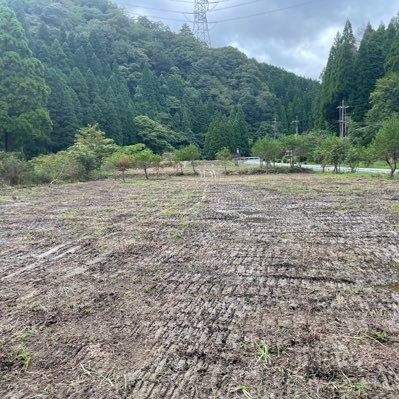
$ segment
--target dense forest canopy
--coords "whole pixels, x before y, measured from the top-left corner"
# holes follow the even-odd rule
[[[28,158],[43,153],[60,151],[72,145],[78,128],[96,124],[118,145],[144,143],[157,154],[194,143],[206,157],[214,157],[222,147],[248,155],[253,142],[262,137],[275,138],[295,133],[297,126],[300,133],[315,130],[338,133],[338,107],[343,99],[348,105],[348,133],[353,144],[362,145],[370,144],[387,119],[399,109],[399,17],[394,18],[387,27],[381,25],[376,29],[367,24],[360,44],[356,42],[350,21],[336,37],[320,82],[297,76],[280,68],[257,62],[232,47],[211,49],[196,39],[187,25],[183,25],[179,33],[173,33],[165,24],[152,22],[145,17],[131,18],[118,6],[107,0],[0,0],[0,150],[23,152]]]
[[[58,151],[71,145],[77,129],[95,123],[120,145],[126,145],[145,140],[156,151],[170,146],[179,147],[192,142],[203,148],[208,127],[222,116],[231,120],[231,125],[240,126],[234,122],[239,114],[245,125],[244,137],[255,138],[266,135],[286,134],[295,131],[292,121],[299,117],[301,132],[312,128],[312,102],[319,90],[319,82],[300,77],[279,68],[259,63],[231,47],[216,49],[208,48],[196,39],[186,24],[177,35],[163,24],[151,22],[143,17],[136,19],[130,18],[117,6],[106,0],[1,0],[1,37],[8,31],[21,48],[6,48],[6,57],[17,56],[25,63],[37,69],[32,79],[36,79],[35,85],[41,87],[42,95],[37,105],[43,113],[48,111],[52,124],[51,130],[42,122],[33,126],[36,130],[43,124],[41,134],[25,135],[24,141],[9,139],[7,150],[22,151],[31,156],[41,152]],[[146,116],[156,128],[150,137],[143,137],[149,129],[141,130],[136,118]],[[12,79],[22,79],[26,71],[21,68]],[[1,131],[3,147],[6,133],[11,138],[12,132]],[[2,81],[0,91],[11,87]],[[7,15],[13,12],[17,16],[11,20]],[[248,145],[244,144],[243,152],[248,153]]]
[[[394,113],[399,111],[399,17],[394,17],[387,27],[381,25],[375,30],[369,23],[366,27],[360,43],[356,43],[350,21],[347,22],[342,33],[338,33],[332,46],[326,67],[322,75],[322,85],[319,98],[315,100],[314,106],[315,122],[318,127],[336,131],[337,121],[337,108],[343,99],[349,107],[348,112],[349,117],[348,126],[351,139],[359,144],[366,145],[371,142],[386,120]]]

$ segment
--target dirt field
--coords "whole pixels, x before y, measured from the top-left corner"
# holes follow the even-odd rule
[[[147,181],[134,179],[125,184],[113,180],[0,192],[0,398],[132,398],[136,399],[235,398],[343,398],[398,399],[399,392],[399,182],[361,177],[307,175],[200,178],[186,177]]]

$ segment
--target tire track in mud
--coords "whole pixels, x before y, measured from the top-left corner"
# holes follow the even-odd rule
[[[114,193],[97,182],[87,194],[80,200],[66,197],[60,209],[66,214],[62,222],[68,228],[58,237],[51,232],[51,241],[42,237],[30,244],[34,251],[29,251],[20,243],[17,251],[3,247],[0,252],[8,256],[0,283],[17,291],[16,295],[0,289],[6,316],[1,319],[1,330],[8,336],[23,323],[39,324],[38,351],[48,347],[48,359],[39,359],[34,373],[54,380],[53,398],[85,398],[89,397],[151,399],[226,398],[242,397],[236,388],[241,385],[249,386],[253,397],[266,399],[303,397],[318,398],[397,398],[399,394],[399,341],[399,295],[395,292],[375,287],[399,280],[398,255],[398,231],[393,228],[389,213],[379,212],[371,216],[368,206],[373,197],[359,197],[365,204],[364,208],[341,207],[342,198],[333,192],[325,194],[324,201],[310,192],[294,195],[243,181],[222,179],[213,183],[190,180],[192,194],[188,195],[185,181],[172,182],[165,187],[155,182],[134,189],[125,186]],[[102,237],[83,236],[75,226],[83,220],[90,226],[93,211],[104,210],[98,220],[107,220]],[[31,392],[33,382],[30,374],[15,373],[8,376],[14,391]],[[256,345],[263,340],[270,346],[270,363],[262,364],[256,360]],[[367,380],[367,391],[351,392],[347,378],[354,383]],[[111,370],[116,376],[114,385],[107,384],[102,376]],[[61,222],[51,212],[47,222],[56,228]],[[385,343],[375,338],[383,329],[389,336]],[[86,204],[81,215],[69,212],[80,204]],[[14,316],[15,306],[34,305]],[[89,199],[104,193],[100,202],[91,206]],[[19,225],[15,216],[8,216],[14,227]],[[24,206],[33,214],[33,204]],[[184,212],[178,212],[184,199]],[[43,301],[48,309],[40,309]]]
[[[308,210],[305,220],[299,211],[280,212],[267,195],[257,199],[252,190],[242,190],[242,186],[208,186],[202,218],[211,222],[208,232],[193,237],[190,242],[196,243],[195,252],[185,243],[184,247],[170,249],[162,248],[150,256],[150,262],[171,270],[163,275],[160,284],[156,286],[152,306],[163,308],[163,315],[145,332],[155,339],[149,354],[149,366],[132,374],[127,391],[129,398],[196,398],[235,397],[234,386],[247,381],[256,381],[253,370],[248,370],[248,363],[255,369],[241,349],[245,342],[257,342],[264,335],[247,327],[251,318],[270,331],[278,328],[279,320],[269,320],[267,316],[268,308],[278,312],[283,320],[289,315],[288,328],[294,329],[300,319],[293,316],[299,312],[309,325],[322,314],[330,321],[336,319],[336,309],[330,309],[337,293],[353,289],[362,277],[359,273],[354,279],[352,269],[347,278],[342,277],[337,265],[329,261],[329,253],[324,260],[326,267],[318,259],[307,265],[287,263],[284,259],[293,259],[294,252],[301,252],[301,245],[311,245],[311,241],[298,235],[299,245],[291,244],[277,255],[273,253],[275,244],[282,241],[273,231],[277,225],[294,234],[307,228],[314,232],[315,227],[324,230]],[[329,345],[306,345],[298,352],[305,351],[301,360],[306,377],[315,379],[315,385],[328,385],[331,378],[342,378],[337,370],[360,367],[356,352],[352,352],[350,343],[330,339]],[[271,390],[281,394],[273,397],[292,397],[299,394],[291,378],[279,376],[278,370],[270,373],[279,383]],[[388,391],[395,391],[399,381],[394,372],[383,369],[379,378],[384,380]],[[338,253],[340,245],[356,246],[355,237],[349,235],[332,242]],[[190,263],[202,265],[203,270],[188,273],[184,270]],[[387,308],[378,303],[359,309],[364,313],[377,309]],[[398,320],[398,303],[396,298],[389,312]],[[346,320],[346,328],[353,331],[356,320]],[[367,327],[367,320],[363,320],[360,312],[357,325]],[[258,389],[264,398],[270,397],[268,390],[263,387]],[[341,353],[346,353],[345,361],[336,355],[334,347]],[[269,218],[256,217],[263,214],[265,208],[269,208]],[[302,387],[308,396],[314,394],[311,387]],[[381,249],[381,258],[392,254],[388,251]],[[247,238],[253,236],[258,241],[255,246]],[[315,326],[320,329],[325,321],[321,319]],[[325,237],[319,237],[319,244],[326,244]],[[354,225],[361,225],[361,221],[353,221]],[[330,222],[322,217],[322,223]],[[313,295],[314,303],[308,303]],[[350,245],[347,241],[348,236],[352,241]],[[289,274],[280,274],[282,269]]]

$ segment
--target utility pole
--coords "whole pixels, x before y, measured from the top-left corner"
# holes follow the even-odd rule
[[[349,106],[345,105],[345,101],[343,98],[341,105],[337,107],[339,111],[339,118],[340,138],[343,138],[347,136],[347,108],[348,110]]]
[[[277,137],[277,118],[275,116],[273,123],[273,125],[274,139],[278,138]]]
[[[299,121],[298,116],[296,116],[296,120],[292,121],[292,123],[296,125],[296,135],[300,134],[299,133]]]
[[[207,17],[207,12],[209,9],[209,0],[194,0],[194,16],[193,29],[193,33],[198,39],[204,43],[209,46],[211,45]]]

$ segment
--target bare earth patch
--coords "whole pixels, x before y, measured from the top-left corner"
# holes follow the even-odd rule
[[[61,186],[3,191],[0,196],[0,398],[175,398],[393,398],[399,398],[399,186],[397,181],[308,175],[200,178],[186,177],[163,180],[133,180],[125,184],[111,180]]]

